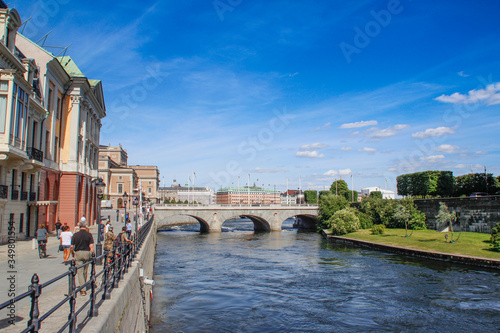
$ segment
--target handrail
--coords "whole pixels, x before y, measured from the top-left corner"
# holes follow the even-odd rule
[[[74,259],[70,261],[70,266],[68,271],[41,284],[37,273],[33,274],[28,292],[26,292],[0,304],[0,311],[10,305],[31,296],[31,308],[26,328],[21,332],[38,332],[44,320],[54,313],[67,302],[69,303],[69,309],[68,319],[57,332],[62,332],[69,328],[69,333],[76,332],[76,325],[78,316],[90,303],[90,308],[84,320],[98,316],[98,310],[96,306],[96,302],[98,295],[102,293],[101,300],[105,301],[109,299],[113,289],[117,288],[119,282],[127,272],[133,260],[141,248],[151,228],[154,218],[154,214],[148,222],[144,224],[132,238],[133,244],[124,244],[110,251],[106,251],[101,255],[97,257],[93,254],[90,261],[81,265],[77,266]],[[40,315],[38,304],[39,298],[44,288],[66,277],[68,275],[68,292],[62,300],[42,315]],[[78,269],[82,269],[90,264],[90,277],[86,283],[81,286],[77,287],[75,279]],[[76,309],[76,299],[77,293],[90,286],[91,292],[89,298],[80,308]],[[96,273],[96,264],[100,259],[104,262],[101,270]],[[97,278],[102,276],[102,282],[99,288],[97,288]],[[111,257],[110,261],[107,260]]]

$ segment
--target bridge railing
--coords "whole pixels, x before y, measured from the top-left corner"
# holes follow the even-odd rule
[[[38,273],[33,275],[27,292],[0,304],[0,310],[11,307],[18,301],[31,297],[31,307],[26,327],[22,332],[38,332],[46,319],[67,303],[69,307],[68,319],[58,330],[52,327],[52,331],[60,333],[67,329],[71,333],[77,331],[78,316],[88,307],[90,308],[85,315],[84,322],[99,315],[96,303],[110,299],[112,290],[119,286],[119,282],[124,276],[145,240],[153,224],[154,216],[152,216],[148,222],[143,225],[133,237],[132,244],[125,244],[110,251],[106,251],[96,258],[93,253],[90,261],[77,267],[73,258],[70,263],[68,271],[44,283],[40,283]],[[45,288],[54,283],[68,277],[68,292],[62,300],[42,315],[39,309],[40,296]],[[76,279],[77,271],[86,267],[90,269],[90,279],[84,284],[76,288]],[[76,299],[78,292],[90,289],[90,297],[77,310],[76,306]],[[104,261],[102,269],[96,272],[96,263]]]
[[[200,207],[206,208],[227,207],[236,208],[240,207],[245,208],[268,207],[274,207],[278,208],[289,207],[297,208],[304,207],[317,207],[317,204],[288,204],[290,205],[284,204],[254,204],[250,205],[246,204],[216,204],[162,204],[158,205],[158,204],[154,207],[177,207],[188,208],[195,207],[193,208]]]

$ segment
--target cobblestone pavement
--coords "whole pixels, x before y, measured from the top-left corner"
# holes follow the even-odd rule
[[[54,234],[48,239],[47,250],[48,258],[39,259],[38,250],[32,240],[22,241],[16,241],[14,248],[15,252],[14,263],[8,261],[8,245],[0,245],[0,304],[11,298],[13,292],[17,296],[27,291],[34,273],[38,274],[41,284],[68,271],[69,265],[65,265],[63,261],[63,252],[58,252],[59,242]],[[5,309],[0,312],[0,332],[19,332],[26,328],[26,322],[29,318],[31,299],[27,298],[15,303],[16,325],[10,325],[8,316],[12,309]],[[66,277],[44,288],[39,299],[40,315],[44,314],[51,308],[64,299],[64,295],[68,290],[68,278]],[[57,331],[67,319],[69,312],[69,307],[66,303],[62,308],[42,322],[41,332],[50,332]],[[120,231],[123,223],[116,222],[116,212],[115,220],[111,219],[115,235]],[[89,291],[85,297],[77,296],[77,308],[83,304],[89,297]],[[97,241],[97,225],[90,226],[90,231],[94,236],[94,240]],[[88,306],[80,316],[84,317],[88,310]],[[102,266],[95,266],[100,270]],[[109,215],[102,213],[103,217]]]

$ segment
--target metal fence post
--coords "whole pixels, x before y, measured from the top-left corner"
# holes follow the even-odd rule
[[[114,288],[118,288],[119,284],[119,260],[117,256],[118,254],[118,252],[116,248],[114,248],[113,251],[113,286]]]
[[[98,310],[96,306],[95,305],[95,300],[96,294],[95,296],[96,284],[96,277],[95,279],[96,274],[95,270],[96,260],[95,253],[91,253],[91,275],[90,277],[91,287],[90,308],[88,314],[90,318],[98,316]]]
[[[110,299],[109,277],[110,267],[110,263],[108,260],[110,251],[105,251],[104,264],[104,271],[103,275],[104,287],[102,298],[103,300]]]
[[[68,316],[68,321],[70,321],[69,332],[71,333],[76,331],[76,322],[77,318],[75,314],[76,302],[76,298],[75,291],[76,287],[75,278],[77,271],[75,260],[74,259],[70,261],[70,266],[69,270],[71,274],[69,275],[68,294],[70,297],[69,304],[70,308],[70,312]]]
[[[39,315],[40,315],[38,303],[38,299],[41,293],[41,286],[39,283],[39,278],[37,274],[33,274],[31,281],[31,284],[28,290],[32,291],[31,298],[31,302],[30,319],[27,323],[28,327],[33,326],[30,332],[38,332],[40,328]]]

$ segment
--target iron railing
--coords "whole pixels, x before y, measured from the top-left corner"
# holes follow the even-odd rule
[[[133,238],[133,244],[129,244],[123,245],[110,251],[106,251],[101,255],[97,257],[93,254],[90,261],[77,267],[74,260],[71,260],[68,271],[44,283],[40,284],[39,278],[37,274],[33,275],[27,292],[0,304],[0,310],[4,309],[21,300],[30,297],[31,299],[31,308],[26,328],[21,332],[38,332],[41,328],[43,321],[53,314],[60,308],[66,304],[69,305],[68,319],[57,332],[60,333],[67,330],[71,333],[77,331],[77,325],[78,317],[88,305],[89,308],[84,319],[86,322],[92,318],[98,316],[98,309],[95,302],[102,303],[110,298],[113,290],[119,286],[119,281],[123,279],[136,255],[141,248],[150,230],[153,223],[154,216],[152,216],[149,221],[140,228]],[[42,315],[39,310],[39,297],[44,289],[50,285],[67,277],[68,279],[68,292],[60,302]],[[90,278],[86,283],[76,288],[76,276],[79,269],[83,268],[90,265]],[[80,308],[76,309],[76,299],[78,292],[90,289],[90,294],[89,298]],[[104,260],[104,265],[100,271],[96,273],[96,265],[99,260]],[[54,327],[53,331],[57,331]]]
[[[0,199],[7,199],[8,197],[8,186],[6,185],[0,185]]]
[[[43,152],[40,150],[33,147],[28,147],[26,151],[29,158],[33,160],[36,160],[40,162],[43,162]]]

